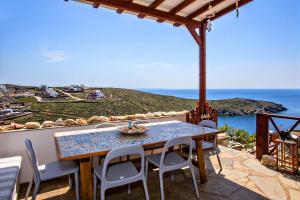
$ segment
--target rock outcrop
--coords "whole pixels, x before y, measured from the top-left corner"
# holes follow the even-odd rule
[[[57,119],[54,123],[54,126],[65,126],[65,124],[62,118]]]
[[[53,126],[54,126],[55,123],[52,121],[45,121],[42,123],[42,127],[45,128],[49,128]]]
[[[27,122],[26,124],[25,122],[25,127],[28,129],[37,129],[41,127],[40,123],[36,122]]]
[[[276,165],[276,159],[273,157],[269,155],[263,155],[261,160],[261,164],[267,166],[271,167],[275,167]]]
[[[98,116],[94,116],[90,117],[87,121],[89,123],[96,123],[100,121]]]
[[[86,119],[82,118],[78,119],[76,119],[76,124],[82,126],[89,124],[88,123]]]
[[[65,126],[73,126],[77,125],[76,121],[72,119],[66,119],[64,122]]]
[[[10,129],[21,129],[25,128],[25,125],[16,123],[11,123],[10,125]]]

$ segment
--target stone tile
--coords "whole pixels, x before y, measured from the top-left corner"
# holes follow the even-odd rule
[[[221,173],[223,175],[224,175],[225,178],[231,180],[236,180],[240,179],[245,178],[249,175],[249,172],[245,171],[239,171],[235,170],[223,169]]]
[[[291,188],[298,189],[298,187],[296,181],[289,178],[285,177],[281,174],[280,174],[277,176],[281,183],[286,185]]]
[[[265,177],[249,176],[250,180],[254,182],[260,189],[262,191],[271,199],[277,200],[286,200],[287,198],[287,196],[278,179],[274,177]]]
[[[299,190],[289,189],[288,192],[289,190],[290,200],[299,200],[300,198],[300,191]]]
[[[229,199],[228,197],[220,196],[214,195],[216,194],[212,195],[204,192],[200,192],[200,199],[203,200],[228,200],[226,199],[230,200]]]
[[[246,184],[246,188],[256,188],[257,187],[254,182],[250,181],[249,180]]]
[[[266,197],[266,196],[261,190],[256,187],[245,187],[248,189],[256,193],[261,195],[262,196]]]
[[[267,176],[276,176],[278,173],[277,172],[267,168],[265,166],[261,165],[259,161],[253,159],[249,159],[245,161],[244,160],[243,165],[244,165],[254,171],[256,171],[263,174]]]
[[[246,183],[250,180],[247,178],[242,178],[237,180],[235,181],[237,181],[245,183]]]
[[[245,200],[265,200],[269,199],[253,191],[246,188],[242,188],[233,193],[230,197],[231,200],[242,200],[240,199]]]
[[[299,189],[300,189],[300,177],[298,177],[296,183]]]
[[[200,191],[205,192],[209,194],[214,195],[226,197],[229,197],[231,193],[237,190],[237,189],[241,187],[237,184],[229,180],[219,177],[209,177],[209,179],[207,183],[200,185]]]
[[[254,156],[244,152],[229,149],[225,147],[220,147],[221,151],[220,155],[223,166],[223,171],[218,175],[219,168],[216,156],[205,156],[206,168],[208,175],[208,183],[199,185],[200,195],[200,200],[242,199],[281,199],[286,199],[289,197],[292,199],[300,199],[300,177],[284,175],[263,166],[256,160]],[[171,200],[196,200],[196,197],[189,169],[175,172],[175,179],[172,183],[170,173],[166,173],[164,180],[164,188],[166,199]],[[68,188],[68,180],[66,177],[41,184],[40,194],[37,199],[66,200],[75,199],[75,195],[74,186],[70,191]],[[127,186],[115,188],[107,192],[107,199],[115,200],[126,199],[142,200],[145,199],[143,187],[141,183],[132,184],[132,195],[127,195]],[[160,189],[159,187],[158,172],[150,171],[148,179],[148,188],[151,200],[160,200]],[[21,200],[24,198],[28,184],[21,184],[19,192]]]
[[[235,156],[233,153],[226,152],[222,153],[221,159],[222,158],[234,158]]]
[[[245,171],[249,170],[250,169],[246,167],[239,161],[234,161],[233,165],[234,169]]]
[[[233,159],[227,158],[220,158],[222,166],[233,166],[233,161],[234,163]],[[217,162],[216,164],[218,164]]]
[[[244,162],[242,161],[244,161],[249,158],[248,157],[247,155],[240,155],[236,157],[235,156],[234,161]]]

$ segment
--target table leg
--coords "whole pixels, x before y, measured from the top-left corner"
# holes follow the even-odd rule
[[[205,166],[204,155],[202,147],[202,141],[200,139],[196,139],[195,141],[196,145],[196,149],[197,157],[198,167],[199,173],[201,184],[205,183],[207,182],[207,178]]]
[[[81,159],[79,160],[80,164],[80,182],[81,192],[80,190],[81,196],[81,200],[92,200],[93,195],[92,184],[92,174],[91,167],[92,167],[90,158],[84,158],[86,159]]]

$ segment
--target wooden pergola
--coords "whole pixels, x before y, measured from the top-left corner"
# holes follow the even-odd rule
[[[125,13],[135,15],[139,18],[149,18],[161,23],[169,23],[176,27],[186,27],[199,47],[199,100],[194,110],[187,114],[186,119],[189,122],[197,124],[201,120],[203,115],[210,116],[207,118],[217,121],[217,112],[208,105],[206,99],[206,33],[208,22],[212,21],[253,1],[254,0],[72,0],[89,5],[94,8],[107,8],[115,11],[120,14]],[[201,183],[206,182],[205,164],[200,162],[201,170],[199,167]],[[85,192],[82,196],[85,199],[91,199],[91,186],[87,188],[83,188]],[[91,174],[85,174],[85,170],[81,169],[82,172],[81,177],[88,176]],[[87,183],[83,183],[81,184],[88,185]],[[212,139],[210,138],[202,138],[205,139]],[[86,198],[84,194],[88,195]]]
[[[149,18],[155,20],[159,23],[169,23],[176,27],[185,26],[191,34],[199,47],[199,102],[200,108],[206,104],[206,33],[207,19],[214,20],[254,0],[72,0],[90,5],[94,8],[98,8],[102,7],[114,10],[119,14],[126,13],[135,15],[139,18]]]

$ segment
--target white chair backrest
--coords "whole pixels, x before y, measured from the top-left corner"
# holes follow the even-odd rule
[[[39,183],[40,181],[40,176],[38,168],[38,161],[32,144],[31,140],[27,139],[26,138],[25,142],[27,153],[27,155],[30,161],[30,163],[33,169],[33,175],[34,181],[35,183]]]
[[[95,129],[96,128],[105,128],[112,127],[116,127],[116,125],[112,123],[104,123],[96,125]]]
[[[144,175],[144,164],[145,160],[144,151],[143,147],[139,145],[130,145],[124,147],[116,148],[112,150],[106,155],[103,166],[102,175],[102,183],[106,182],[112,184],[115,182],[121,183],[121,182],[125,184],[131,180],[135,179]],[[109,166],[110,161],[116,158],[118,158],[123,156],[127,156],[128,155],[139,155],[141,159],[141,169],[138,175],[120,180],[115,181],[107,180],[106,173],[107,175],[107,170]]]
[[[210,128],[214,129],[218,129],[217,125],[214,121],[210,120],[202,120],[199,124],[199,126]],[[213,142],[216,147],[217,145],[217,138],[215,135]]]
[[[210,120],[202,120],[201,122],[200,120],[199,126],[210,128],[217,129],[217,125],[214,121]]]
[[[185,137],[179,137],[169,140],[165,145],[163,149],[163,150],[160,162],[160,168],[163,167],[165,172],[166,169],[167,171],[170,170],[178,169],[178,165],[165,165],[164,161],[166,155],[169,150],[169,148],[174,146],[177,145],[184,145],[188,146],[189,150],[188,157],[188,159],[183,163],[178,164],[182,166],[182,167],[189,166],[190,162],[191,162],[192,152],[192,138],[188,136],[183,136]]]

